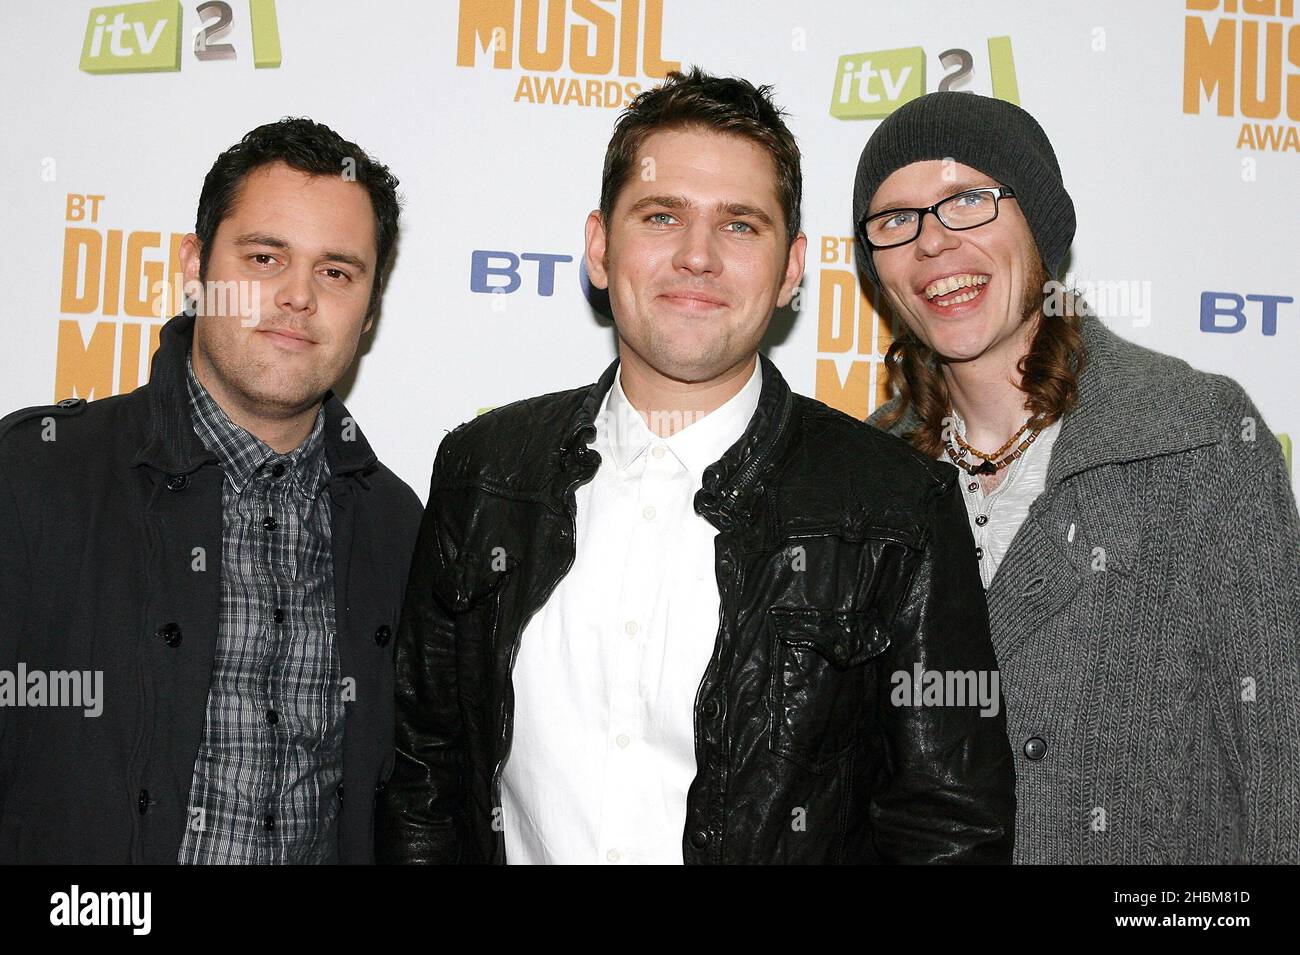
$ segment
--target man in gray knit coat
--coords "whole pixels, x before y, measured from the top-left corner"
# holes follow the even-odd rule
[[[1054,281],[1075,232],[1074,210],[1048,137],[1028,113],[1008,103],[969,93],[935,93],[911,101],[880,124],[861,155],[852,202],[859,263],[904,325],[886,360],[896,396],[869,420],[959,468],[990,613],[1017,773],[1017,863],[1300,863],[1300,523],[1288,471],[1279,444],[1240,385],[1117,337]]]

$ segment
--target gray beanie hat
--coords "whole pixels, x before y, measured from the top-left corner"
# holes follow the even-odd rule
[[[1077,229],[1074,206],[1063,184],[1059,163],[1044,131],[1028,112],[1006,101],[973,93],[948,91],[927,94],[913,99],[886,117],[872,134],[862,152],[856,174],[853,199],[853,219],[858,260],[877,287],[881,284],[871,255],[857,229],[877,188],[896,170],[918,161],[951,159],[978,170],[1010,187],[1030,228],[1048,275],[1055,277]]]

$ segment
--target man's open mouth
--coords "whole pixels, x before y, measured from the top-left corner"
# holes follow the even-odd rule
[[[945,277],[930,284],[923,291],[925,298],[932,304],[943,306],[950,306],[973,300],[981,294],[991,277],[987,274],[963,273]]]

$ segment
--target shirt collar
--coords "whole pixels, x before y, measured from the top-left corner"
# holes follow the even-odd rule
[[[312,431],[304,442],[288,454],[280,454],[255,436],[233,423],[194,374],[191,358],[186,354],[186,381],[194,430],[206,448],[217,456],[226,476],[236,490],[240,493],[259,470],[274,460],[285,464],[298,491],[312,500],[318,493],[329,476],[324,451],[324,408],[318,409]]]
[[[756,356],[752,373],[737,394],[713,411],[683,426],[668,438],[659,438],[647,425],[641,414],[632,406],[621,386],[621,363],[613,384],[603,401],[597,426],[605,431],[605,438],[617,469],[623,470],[637,460],[654,442],[661,442],[696,479],[700,479],[707,468],[721,457],[744,433],[758,405],[762,387],[761,363]]]

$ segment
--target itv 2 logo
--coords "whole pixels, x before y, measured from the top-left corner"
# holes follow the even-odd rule
[[[177,71],[181,69],[183,14],[180,0],[149,0],[141,2],[91,8],[79,63],[82,71],[94,74]],[[223,0],[205,0],[195,8],[200,24],[194,35],[194,55],[200,61],[236,59],[236,47],[227,40],[235,17],[231,5]],[[278,68],[282,62],[275,0],[248,0],[254,63],[255,68]]]
[[[922,47],[913,47],[890,50],[842,55],[838,61],[829,114],[838,119],[880,119],[926,92],[926,54]],[[1019,105],[1019,96],[1010,36],[988,38],[988,62],[993,96]],[[939,62],[948,70],[937,85],[940,92],[952,89],[973,74],[975,63],[973,55],[965,49],[955,48],[940,53]]]

